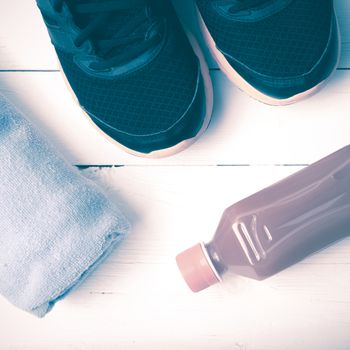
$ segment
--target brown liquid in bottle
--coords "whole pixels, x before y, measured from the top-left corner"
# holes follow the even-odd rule
[[[177,256],[177,263],[187,283],[193,291],[199,291],[220,280],[220,276],[228,270],[244,276],[260,280],[266,278],[299,261],[310,254],[350,234],[350,145],[290,176],[238,202],[225,210],[213,239],[207,244],[201,243],[183,252]]]

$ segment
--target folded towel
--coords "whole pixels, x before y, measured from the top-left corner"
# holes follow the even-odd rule
[[[81,283],[123,237],[129,228],[128,223],[116,205],[111,202],[97,185],[82,176],[76,168],[68,164],[32,125],[0,95],[0,293],[15,305],[40,317],[44,316],[53,306],[60,299]]]

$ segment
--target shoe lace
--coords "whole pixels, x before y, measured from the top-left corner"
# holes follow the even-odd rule
[[[160,40],[159,29],[160,23],[146,11],[147,4],[147,0],[104,0],[100,1],[96,0],[53,0],[53,5],[56,11],[61,11],[64,2],[67,3],[72,13],[74,20],[81,30],[75,40],[75,45],[79,48],[86,40],[91,40],[94,46],[94,52],[100,59],[89,66],[94,69],[108,69],[120,63],[136,57],[149,49]],[[118,15],[132,11],[132,16],[129,16],[127,22],[122,22],[117,28],[113,25],[114,17]]]

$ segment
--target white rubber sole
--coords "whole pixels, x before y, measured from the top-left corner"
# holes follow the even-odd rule
[[[266,95],[247,82],[230,64],[222,53],[217,48],[215,42],[208,29],[201,15],[197,5],[194,3],[200,29],[205,41],[212,55],[223,73],[241,90],[245,92],[253,98],[259,101],[269,105],[279,106],[292,104],[312,95],[321,89],[335,71],[340,59],[340,45],[338,46],[337,61],[332,72],[328,77],[317,85],[310,89],[286,99],[279,99]],[[335,16],[338,38],[340,44],[340,31],[337,19]]]
[[[184,140],[173,146],[163,149],[153,151],[149,153],[142,153],[129,148],[120,143],[111,137],[98,127],[87,113],[82,109],[83,112],[86,118],[97,131],[110,142],[114,145],[128,153],[134,156],[153,159],[171,156],[184,150],[196,142],[208,127],[211,117],[213,109],[213,88],[209,72],[209,68],[204,59],[201,59],[199,56],[202,56],[201,51],[197,51],[200,63],[200,69],[204,83],[205,95],[205,114],[201,128],[195,136],[189,139]],[[80,106],[79,101],[70,85],[62,67],[58,61],[61,73],[65,83],[76,103]]]

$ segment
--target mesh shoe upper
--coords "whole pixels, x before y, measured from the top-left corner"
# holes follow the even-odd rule
[[[320,58],[325,49],[329,36],[333,11],[332,0],[290,0],[287,6],[276,13],[256,21],[241,21],[225,16],[216,9],[217,0],[197,0],[198,6],[206,24],[218,47],[224,52],[261,74],[278,77],[284,77],[300,75],[310,70]]]
[[[72,55],[57,50],[62,67],[81,105],[90,113],[119,130],[129,134],[143,135],[155,133],[168,129],[183,115],[193,99],[197,87],[198,71],[198,63],[189,46],[184,36],[176,35],[172,29],[162,50],[155,59],[140,70],[112,79],[102,79],[86,74],[74,63]]]
[[[92,33],[88,33],[90,52],[83,55],[75,50],[74,45],[64,45],[64,37],[56,41],[51,29],[52,15],[48,22],[42,3],[49,1],[41,0],[37,2],[41,9],[65,75],[81,105],[99,127],[110,136],[131,149],[146,153],[175,145],[183,140],[194,137],[202,125],[204,117],[203,109],[205,99],[203,82],[199,67],[199,62],[192,49],[170,4],[161,4],[155,8],[146,6],[137,13],[121,10],[116,17],[109,17],[109,21],[99,23]],[[83,60],[94,55],[103,56],[111,67],[111,71],[116,67],[124,67],[119,73],[109,75],[109,68],[94,71],[90,69],[92,65],[85,69]],[[75,25],[79,26],[94,25],[95,17],[91,10],[88,16],[75,17]],[[77,3],[84,16],[84,5],[89,11],[89,0],[66,0],[70,7]],[[118,6],[124,1],[102,1],[99,3],[93,2],[93,6]],[[150,43],[157,48],[150,53],[145,45],[152,35],[161,39]],[[150,22],[147,29],[143,29],[143,17],[146,13],[146,20],[152,17],[160,18],[158,22]],[[127,28],[137,15],[141,19],[134,29]],[[137,63],[138,55],[145,52],[145,61],[141,64]],[[130,8],[130,3],[125,0],[125,6]],[[157,31],[157,25],[163,29]],[[134,0],[135,4],[143,1]],[[95,16],[100,16],[98,10]],[[109,11],[104,10],[108,16]],[[65,0],[57,0],[61,3]],[[116,44],[116,48],[110,46]]]

